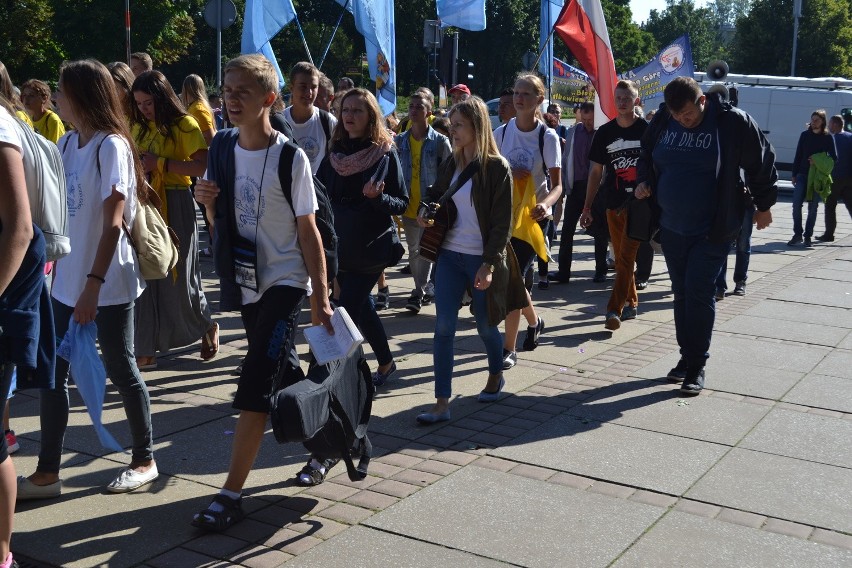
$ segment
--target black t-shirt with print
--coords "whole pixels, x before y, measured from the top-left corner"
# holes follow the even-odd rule
[[[614,119],[602,126],[596,131],[592,142],[589,156],[590,160],[604,166],[604,175],[599,191],[603,193],[604,203],[607,209],[618,209],[630,198],[637,184],[637,167],[640,151],[640,141],[648,125],[645,120],[637,119],[631,127],[623,128]]]

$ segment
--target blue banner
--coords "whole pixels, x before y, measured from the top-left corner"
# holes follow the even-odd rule
[[[649,100],[662,97],[665,86],[676,77],[693,77],[694,67],[688,33],[678,38],[660,52],[648,63],[620,75],[619,79],[628,79],[636,83],[639,90],[639,95],[646,110],[650,110],[644,103]]]
[[[351,0],[346,9],[354,15],[356,30],[364,36],[370,76],[376,82],[376,95],[384,115],[390,115],[396,108],[395,32],[394,5],[393,0]],[[346,5],[346,0],[336,0],[339,5]]]
[[[442,26],[452,26],[471,31],[483,31],[486,27],[485,0],[436,0],[437,14]]]
[[[542,54],[539,63],[539,72],[551,81],[556,76],[550,72],[551,68],[551,64],[555,64],[556,61],[553,55],[553,43],[551,39],[551,32],[556,21],[564,5],[564,0],[542,0],[540,12],[540,33],[539,50]]]
[[[241,43],[241,54],[261,53],[271,61],[279,76],[279,87],[284,86],[284,79],[269,42],[282,29],[294,19],[296,15],[292,0],[246,0],[243,29]]]
[[[554,57],[552,69],[552,76],[551,99],[555,101],[560,101],[570,106],[574,106],[584,102],[593,101],[595,97],[595,92],[589,77],[585,72]]]

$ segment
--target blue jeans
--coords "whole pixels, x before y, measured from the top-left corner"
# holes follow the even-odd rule
[[[753,222],[755,211],[754,207],[748,207],[745,211],[741,230],[734,244],[736,253],[736,259],[733,277],[734,283],[743,282],[747,281],[747,276],[750,259],[751,249],[751,238],[753,230]],[[716,280],[716,288],[719,289],[727,290],[726,278],[727,264],[727,254],[719,274]]]
[[[459,309],[465,290],[469,288],[472,294],[472,303],[478,334],[485,345],[490,375],[502,373],[503,365],[502,348],[503,340],[498,327],[488,325],[488,317],[486,291],[475,290],[474,283],[476,274],[483,262],[481,256],[464,254],[441,249],[436,264],[436,323],[433,358],[435,378],[435,398],[449,398],[453,392],[451,387],[454,364],[453,345],[455,338]]]
[[[375,305],[371,293],[378,280],[381,273],[368,274],[351,272],[339,272],[337,277],[340,288],[339,304],[347,311],[371,347],[376,356],[379,367],[385,365],[393,360],[384,327],[375,309]]]
[[[132,438],[132,462],[145,462],[153,459],[153,439],[149,393],[136,365],[134,353],[134,302],[130,303],[112,306],[99,306],[95,322],[97,326],[97,336],[107,375],[116,387],[122,399]],[[41,390],[40,400],[41,443],[37,471],[48,473],[59,473],[65,432],[67,427],[69,411],[68,387],[69,363],[58,356],[56,362],[54,390]],[[53,306],[57,341],[61,341],[67,331],[73,308],[54,300]]]
[[[712,243],[704,236],[687,237],[661,228],[661,241],[665,260],[671,280],[674,299],[674,313],[677,341],[680,348],[680,353],[690,368],[702,368],[709,356],[709,349],[715,317],[715,303],[714,294],[715,282],[730,247],[730,243]]]
[[[806,223],[803,232],[802,219],[802,207],[805,201],[807,190],[807,173],[797,175],[796,183],[794,187],[793,208],[794,236],[810,238],[813,234],[814,228],[817,218],[818,205],[820,200],[819,195],[814,192],[814,197],[808,204],[808,211]]]

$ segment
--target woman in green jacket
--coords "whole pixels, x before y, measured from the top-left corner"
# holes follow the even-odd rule
[[[419,423],[434,423],[450,419],[449,403],[454,362],[453,350],[459,306],[466,289],[470,289],[477,330],[486,347],[489,374],[485,387],[478,397],[481,402],[497,401],[505,384],[503,376],[502,337],[497,327],[509,310],[520,308],[526,301],[523,284],[513,253],[508,245],[511,234],[512,204],[512,180],[509,165],[500,155],[491,130],[487,108],[480,98],[472,97],[452,107],[449,115],[453,155],[442,167],[437,182],[429,191],[424,202],[437,202],[442,198],[443,207],[457,210],[456,220],[449,228],[439,250],[436,265],[436,308],[437,314],[433,357],[434,363],[436,404],[431,410],[416,416]],[[424,227],[430,226],[422,212],[417,221]]]

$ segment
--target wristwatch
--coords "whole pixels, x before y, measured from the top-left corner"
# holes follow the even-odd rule
[[[495,271],[495,266],[496,265],[483,262],[482,266],[485,267],[492,273]]]

